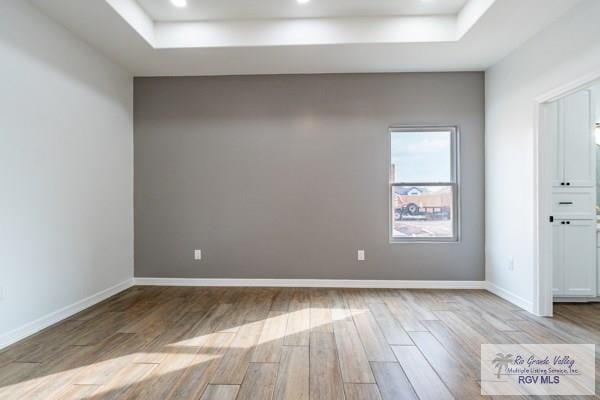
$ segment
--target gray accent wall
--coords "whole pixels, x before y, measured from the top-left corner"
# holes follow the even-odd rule
[[[218,278],[319,278],[423,280],[484,280],[484,75],[480,72],[428,73],[140,78],[134,80],[135,234],[135,277]],[[390,244],[388,233],[389,126],[418,124],[452,124],[460,127],[460,163],[461,239],[459,243]],[[357,261],[357,249],[366,250],[366,261]],[[194,249],[202,249],[202,261],[194,261]]]

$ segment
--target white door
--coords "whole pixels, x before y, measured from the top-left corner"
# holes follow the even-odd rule
[[[571,296],[596,296],[596,224],[594,220],[569,220],[567,221],[561,221],[561,225],[559,229],[562,231],[560,243],[561,241],[562,270],[564,286],[564,294]]]
[[[594,187],[595,172],[594,133],[591,115],[591,98],[589,90],[583,90],[559,100],[559,131],[560,141],[558,145],[562,144],[564,179],[565,187]],[[559,163],[561,158],[559,149]]]

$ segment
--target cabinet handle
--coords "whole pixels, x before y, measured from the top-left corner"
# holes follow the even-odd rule
[[[571,186],[569,185],[572,183],[568,182],[566,184],[567,186]]]
[[[562,181],[560,185],[563,186],[566,184],[563,182]]]
[[[565,222],[566,221],[561,221],[561,225],[562,223],[564,226]]]
[[[572,202],[568,201],[570,202],[559,202],[560,205],[571,205],[574,203]]]
[[[570,221],[565,222],[568,224],[570,224]]]

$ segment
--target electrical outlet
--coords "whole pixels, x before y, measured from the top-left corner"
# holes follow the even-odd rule
[[[197,260],[201,260],[202,258],[202,253],[200,249],[196,249],[195,251],[194,249],[194,259]]]
[[[357,255],[357,260],[360,261],[365,261],[365,251],[363,250],[358,250]]]

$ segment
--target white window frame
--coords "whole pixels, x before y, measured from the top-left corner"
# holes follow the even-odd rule
[[[389,182],[388,195],[388,231],[390,243],[395,244],[418,243],[460,243],[460,237],[460,171],[459,167],[460,161],[460,139],[458,126],[446,125],[420,125],[418,126],[393,126],[389,128],[388,137],[388,178]],[[450,237],[403,237],[401,238],[393,236],[394,213],[393,206],[393,190],[394,186],[450,186],[452,189],[452,196],[453,200],[452,213],[453,235]],[[416,132],[450,132],[451,138],[451,178],[450,182],[394,182],[394,177],[391,176],[392,155],[392,134],[401,132],[413,133]]]

